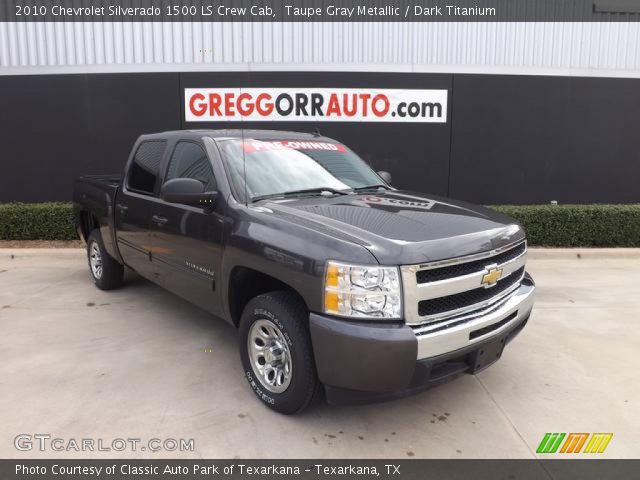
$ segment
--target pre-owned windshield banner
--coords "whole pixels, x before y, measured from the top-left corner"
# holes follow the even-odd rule
[[[185,121],[190,122],[246,121],[299,121],[382,122],[447,123],[448,90],[392,89],[309,88],[185,88]]]

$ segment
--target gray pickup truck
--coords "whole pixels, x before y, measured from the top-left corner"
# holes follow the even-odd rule
[[[121,286],[125,266],[238,328],[244,375],[257,397],[273,410],[289,414],[304,409],[322,385],[329,403],[355,403],[383,400],[419,391],[464,373],[475,373],[499,359],[506,344],[522,330],[532,313],[535,285],[525,270],[527,247],[524,231],[513,219],[482,207],[393,188],[388,172],[375,172],[349,148],[334,140],[314,134],[260,130],[194,130],[142,135],[134,145],[122,176],[84,176],[75,181],[74,206],[79,235],[86,241],[89,267],[95,286],[107,290]]]

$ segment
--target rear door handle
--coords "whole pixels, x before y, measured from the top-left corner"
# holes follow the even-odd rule
[[[120,203],[116,205],[116,207],[119,211],[123,213],[127,211],[129,207],[127,205],[121,204]]]
[[[153,215],[152,220],[155,223],[160,226],[161,226],[165,225],[168,221],[168,219],[160,216],[158,215]]]

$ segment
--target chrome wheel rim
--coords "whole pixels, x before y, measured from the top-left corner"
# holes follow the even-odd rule
[[[103,271],[103,267],[101,253],[99,247],[95,241],[91,243],[89,250],[89,262],[93,277],[98,280],[101,278]]]
[[[289,345],[281,330],[271,321],[267,319],[258,319],[250,328],[248,339],[248,351],[253,372],[263,386],[269,391],[275,393],[282,393],[288,388],[292,377],[292,363]]]

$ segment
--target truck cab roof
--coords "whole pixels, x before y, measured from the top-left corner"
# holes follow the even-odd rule
[[[165,139],[169,139],[173,137],[186,138],[200,138],[204,136],[216,139],[238,139],[247,138],[261,140],[261,139],[276,140],[310,140],[317,141],[336,142],[336,140],[316,133],[308,133],[289,131],[262,129],[190,129],[188,130],[181,130],[167,131],[159,133],[143,135],[139,138],[142,140]]]

